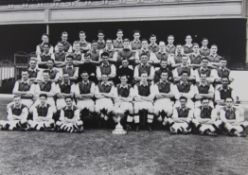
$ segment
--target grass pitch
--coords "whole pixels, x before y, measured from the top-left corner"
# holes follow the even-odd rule
[[[131,132],[127,135],[121,136],[112,135],[110,130],[86,130],[85,133],[78,134],[43,132],[14,132],[0,131],[0,175],[248,175],[248,138],[239,138],[223,136],[213,137],[193,135],[171,135],[167,132],[163,131],[146,132],[148,131]],[[5,109],[4,100],[1,100],[3,105],[0,106],[0,117],[4,118],[6,114]]]

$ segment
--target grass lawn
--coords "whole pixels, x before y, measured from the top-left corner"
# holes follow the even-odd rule
[[[56,133],[48,132],[14,132],[0,131],[0,175],[96,175],[178,175],[248,175],[248,138],[239,138],[222,136],[214,137],[191,135],[171,135],[167,132],[163,131],[146,132],[148,131],[132,132],[124,136],[118,136],[112,135],[110,130],[86,130],[85,133],[79,134]],[[0,115],[2,119],[5,114],[5,108],[4,101],[0,107]]]

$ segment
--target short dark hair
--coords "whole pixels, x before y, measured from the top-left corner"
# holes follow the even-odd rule
[[[69,99],[73,100],[74,99],[70,96],[67,96],[64,98],[65,100],[69,98]]]
[[[109,53],[105,52],[104,51],[101,55],[101,57],[105,56],[109,57]]]
[[[47,98],[47,94],[42,93],[42,94],[39,95],[39,97],[43,97]]]
[[[182,96],[178,99],[181,101],[182,100],[187,100],[185,101],[189,100],[184,96]]]

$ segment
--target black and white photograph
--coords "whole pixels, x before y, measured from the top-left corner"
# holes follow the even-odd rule
[[[248,2],[244,0],[0,0],[0,175],[248,175],[248,19]]]

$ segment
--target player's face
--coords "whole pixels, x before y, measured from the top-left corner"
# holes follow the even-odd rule
[[[185,40],[187,44],[188,43],[192,43],[192,37],[190,36],[186,36]]]
[[[102,56],[102,61],[103,63],[107,63],[108,61],[108,56]]]
[[[80,33],[79,36],[80,41],[81,40],[85,40],[86,38],[86,37],[85,33]]]
[[[66,60],[66,64],[71,66],[72,64],[73,66],[73,61],[71,57],[67,57]]]
[[[93,50],[97,50],[98,49],[98,45],[95,41],[93,44],[92,42],[92,48]]]
[[[167,41],[169,44],[173,44],[174,42],[174,37],[170,36],[169,36],[167,40]]]
[[[182,49],[182,47],[183,46],[179,45],[176,47],[176,51],[179,53],[181,53]]]
[[[21,98],[19,97],[15,97],[17,98],[13,98],[15,99],[13,100],[15,105],[19,106],[21,103]]]
[[[54,63],[52,61],[48,61],[47,63],[47,67],[51,69],[52,67],[53,69]]]
[[[222,81],[223,86],[225,86],[225,87],[229,84],[229,80],[227,78],[223,78]]]
[[[45,82],[49,81],[50,77],[48,73],[43,73],[43,79]]]
[[[49,39],[48,36],[44,35],[42,37],[42,42],[45,43],[49,43]]]
[[[122,38],[123,36],[123,32],[122,31],[118,31],[117,34],[117,38]]]
[[[134,39],[138,40],[140,37],[140,33],[134,33]]]
[[[112,46],[112,41],[111,40],[107,40],[106,42],[106,46],[109,48],[113,47]]]
[[[151,43],[155,43],[157,39],[155,38],[157,37],[151,37],[150,40]]]
[[[64,49],[64,48],[63,44],[59,43],[61,44],[58,44],[58,49],[59,51],[63,51]]]
[[[86,56],[84,60],[86,62],[90,62],[91,61],[91,57],[90,56]]]
[[[28,72],[22,72],[22,79],[25,81],[27,81],[29,76]]]
[[[167,81],[168,79],[168,74],[166,73],[162,73],[161,76],[161,80],[163,81]]]
[[[194,45],[193,48],[193,50],[196,54],[198,52],[199,48],[199,46],[198,45]]]
[[[200,79],[202,83],[206,83],[207,82],[207,78],[206,74],[202,74]]]
[[[67,41],[68,39],[68,34],[62,34],[61,39],[63,41]]]
[[[40,102],[41,104],[45,104],[47,100],[47,98],[42,96],[40,98],[39,96]]]
[[[204,107],[208,107],[209,105],[209,101],[210,100],[206,99],[202,101],[202,106]]]
[[[99,40],[103,40],[104,38],[104,34],[102,33],[98,33],[98,38]]]
[[[167,66],[167,61],[161,61],[161,64],[160,64],[162,68],[166,68]]]
[[[186,106],[187,101],[185,99],[181,99],[180,102],[181,106],[184,107]]]
[[[220,63],[220,64],[222,67],[226,67],[227,66],[227,62],[224,60],[223,59]]]
[[[129,42],[124,42],[123,44],[124,48],[127,48],[125,49],[129,48]]]
[[[227,99],[226,100],[226,106],[228,107],[232,107],[233,105],[233,100],[229,98]]]
[[[29,67],[33,69],[36,68],[36,61],[32,60],[31,60],[29,64],[31,66]]]
[[[82,73],[81,76],[83,81],[88,81],[89,77],[88,73]]]
[[[108,80],[108,76],[106,75],[102,75],[102,80],[103,82],[107,82]]]
[[[142,41],[142,48],[144,49],[148,49],[148,42],[146,41]]]
[[[126,76],[123,76],[120,78],[121,84],[127,84],[127,77]]]
[[[216,46],[212,46],[211,49],[211,53],[216,54],[218,50]]]
[[[141,80],[142,82],[146,82],[148,78],[148,74],[147,73],[143,73],[142,75],[141,73]]]
[[[67,74],[63,74],[63,81],[65,82],[69,82],[69,75]]]
[[[208,45],[208,39],[207,41],[206,39],[202,41],[202,46],[203,46],[207,47]]]
[[[128,67],[129,64],[127,60],[123,60],[122,63],[123,68],[124,67]]]
[[[185,65],[188,63],[188,57],[182,57],[182,64]]]
[[[72,99],[70,98],[66,98],[65,101],[67,106],[70,106],[68,107],[72,106]]]
[[[165,43],[161,42],[160,44],[159,42],[159,46],[160,50],[164,50],[165,48]]]
[[[146,64],[148,61],[148,56],[144,55],[142,55],[140,59],[141,61],[141,63]]]
[[[208,65],[208,60],[204,60],[206,59],[202,60],[201,64],[203,67],[207,67]]]
[[[50,52],[49,51],[49,46],[48,45],[44,45],[43,47],[43,51],[46,53]]]
[[[181,80],[183,81],[187,81],[188,79],[188,74],[187,73],[183,73],[181,76]]]
[[[74,44],[74,46],[73,46],[75,51],[80,51],[80,44]]]

